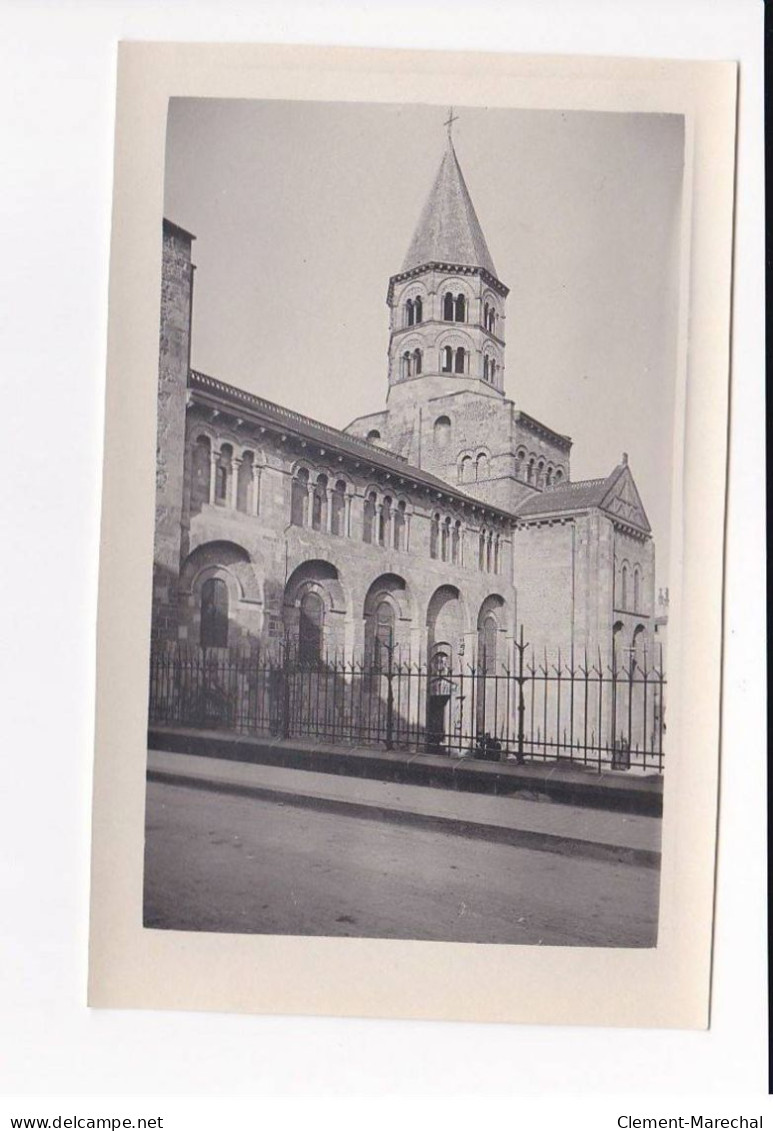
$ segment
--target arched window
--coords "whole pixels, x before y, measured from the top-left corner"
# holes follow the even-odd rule
[[[375,619],[374,646],[373,662],[376,669],[380,670],[389,667],[394,645],[395,616],[393,606],[386,600],[380,602],[376,610]]]
[[[540,460],[537,466],[537,485],[542,487],[544,479],[544,469],[545,465],[543,460]]]
[[[307,525],[309,472],[304,468],[300,468],[296,473],[292,482],[291,511],[291,524],[302,527]]]
[[[323,630],[324,620],[324,605],[321,596],[313,591],[308,591],[303,596],[300,603],[299,617],[298,658],[301,663],[318,663],[322,657]]]
[[[488,382],[489,379],[489,358],[487,354],[484,354],[483,363],[483,379]]]
[[[563,473],[560,468],[555,471],[555,483],[558,484],[563,478]]]
[[[441,558],[444,562],[449,560],[450,544],[451,522],[450,517],[446,517],[442,524],[441,535]]]
[[[462,457],[459,466],[459,481],[462,483],[466,483],[472,481],[472,458],[468,454]]]
[[[367,434],[366,439],[371,442],[377,441],[381,439],[381,432],[377,429],[371,429]]]
[[[489,329],[489,314],[490,308],[488,303],[485,303],[484,306],[484,321],[483,319],[484,328]]]
[[[446,446],[450,438],[451,422],[449,416],[443,415],[435,420],[433,428],[433,435],[435,444],[441,448]]]
[[[435,513],[432,517],[430,527],[430,555],[435,560],[438,556],[440,529],[440,515]]]
[[[485,530],[481,530],[479,537],[479,570],[483,571],[485,568],[485,558],[486,536]]]
[[[443,319],[446,321],[454,321],[454,310],[455,306],[453,293],[447,291],[443,300]]]
[[[451,559],[454,564],[460,564],[461,534],[461,523],[458,519],[453,526],[451,538]]]
[[[492,358],[490,365],[490,379],[491,383],[494,383],[495,378],[498,367],[496,362]]]
[[[409,378],[411,375],[411,354],[406,350],[402,355],[401,364],[401,375],[403,379]]]
[[[460,346],[455,350],[454,371],[457,374],[463,374],[465,371],[465,352],[464,347]]]
[[[318,531],[322,531],[326,530],[327,524],[327,488],[328,482],[327,478],[324,474],[320,474],[314,486],[312,502],[312,528]]]
[[[418,348],[413,351],[413,372],[417,375],[421,374],[422,370],[422,353]]]
[[[493,536],[490,531],[487,536],[486,545],[486,572],[492,572],[492,558]]]
[[[628,593],[628,566],[623,564],[621,572],[621,603],[620,608],[624,610],[627,609]]]
[[[192,451],[192,470],[190,508],[192,514],[199,513],[203,505],[210,503],[210,479],[212,471],[211,446],[209,438],[202,435],[197,438]]]
[[[548,466],[546,473],[546,486],[548,487],[552,486],[553,478],[553,467]]]
[[[215,493],[215,502],[221,505],[227,505],[229,498],[229,493],[232,471],[233,450],[230,444],[223,444],[218,459],[216,470]]]
[[[633,611],[638,612],[640,611],[640,603],[641,595],[640,591],[641,585],[640,570],[637,564],[634,569],[633,580]]]
[[[376,496],[375,492],[370,492],[364,501],[363,510],[363,541],[367,543],[372,543],[374,534],[374,526],[376,514]]]
[[[413,301],[409,299],[405,305],[405,326],[411,326],[414,324],[414,305]]]
[[[406,502],[400,501],[394,512],[394,548],[397,550],[406,550]]]
[[[529,461],[527,467],[527,482],[533,485],[534,479],[534,474],[535,460],[533,456]]]
[[[243,513],[250,513],[250,499],[252,494],[253,484],[253,453],[248,451],[243,456],[238,466],[237,481],[237,498],[236,503],[237,509]]]
[[[442,356],[442,363],[441,368],[443,373],[451,373],[453,365],[453,349],[449,346],[443,347]]]
[[[380,545],[387,546],[389,541],[389,535],[392,512],[392,499],[388,496],[384,498],[378,517],[378,530],[379,534],[378,541]]]
[[[498,533],[494,539],[494,550],[493,569],[495,574],[500,574],[500,537]]]
[[[214,577],[205,580],[201,588],[200,627],[200,643],[202,648],[213,647],[224,648],[228,646],[228,633],[229,603],[227,585],[223,579]]]
[[[423,318],[423,306],[421,297],[416,297],[414,304],[415,318],[415,323],[421,323]]]
[[[345,536],[346,508],[346,483],[340,479],[336,484],[331,496],[331,533],[340,536]]]
[[[475,476],[476,480],[482,480],[488,478],[488,457],[483,453],[479,453],[476,459],[475,472]]]
[[[479,670],[481,674],[494,674],[496,670],[497,652],[497,622],[493,615],[489,614],[485,619],[479,633]]]
[[[458,322],[466,322],[466,303],[464,294],[461,293],[457,295],[454,306],[454,320]]]

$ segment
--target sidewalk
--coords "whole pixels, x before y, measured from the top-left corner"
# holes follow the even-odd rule
[[[480,838],[521,847],[647,867],[660,866],[660,821],[657,817],[562,804],[545,800],[530,800],[376,780],[151,749],[148,755],[148,781],[234,794],[299,807],[306,807],[347,816],[409,824],[453,835]]]
[[[497,763],[401,750],[388,751],[373,747],[331,745],[314,740],[294,739],[284,740],[172,726],[151,726],[147,741],[150,748],[226,760],[365,779],[511,797],[520,792],[546,794],[552,801],[657,817],[662,814],[663,775],[619,772],[562,760],[528,761],[522,766],[513,761]]]

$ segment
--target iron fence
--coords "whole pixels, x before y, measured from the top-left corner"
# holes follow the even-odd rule
[[[151,655],[149,716],[152,723],[288,738],[311,738],[332,744],[361,745],[522,762],[560,760],[601,768],[663,772],[666,680],[661,661],[632,651],[610,657],[538,652],[520,634],[510,665],[469,664],[445,651],[422,663],[404,660],[395,648],[385,647],[378,664],[334,657],[308,662],[285,648],[269,654],[170,646]]]

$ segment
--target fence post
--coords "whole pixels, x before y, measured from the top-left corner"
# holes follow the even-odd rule
[[[281,663],[281,732],[283,740],[290,738],[290,694],[289,671],[290,667],[289,658],[289,650],[286,645],[282,648]]]
[[[394,644],[386,644],[385,642],[384,646],[387,650],[387,671],[386,675],[387,681],[386,727],[386,748],[389,752],[394,749],[393,732],[394,704],[393,681],[394,676],[393,663]]]
[[[525,649],[529,646],[523,642],[523,626],[521,623],[518,640],[514,642],[518,652],[518,673],[515,678],[518,685],[518,700],[517,711],[518,717],[517,740],[517,763],[521,766],[524,762],[524,722],[525,706],[523,690],[523,686],[526,678],[523,671]]]

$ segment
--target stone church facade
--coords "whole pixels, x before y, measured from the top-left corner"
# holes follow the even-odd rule
[[[450,139],[401,269],[388,282],[389,336],[387,405],[339,430],[190,368],[194,236],[166,220],[163,227],[156,522],[152,634],[155,651],[172,646],[249,651],[284,647],[304,661],[346,656],[375,663],[382,645],[404,661],[484,664],[487,670],[513,669],[518,631],[547,656],[641,655],[653,646],[655,553],[651,530],[626,457],[605,478],[572,481],[570,439],[529,415],[505,394],[507,286],[499,279]]]

